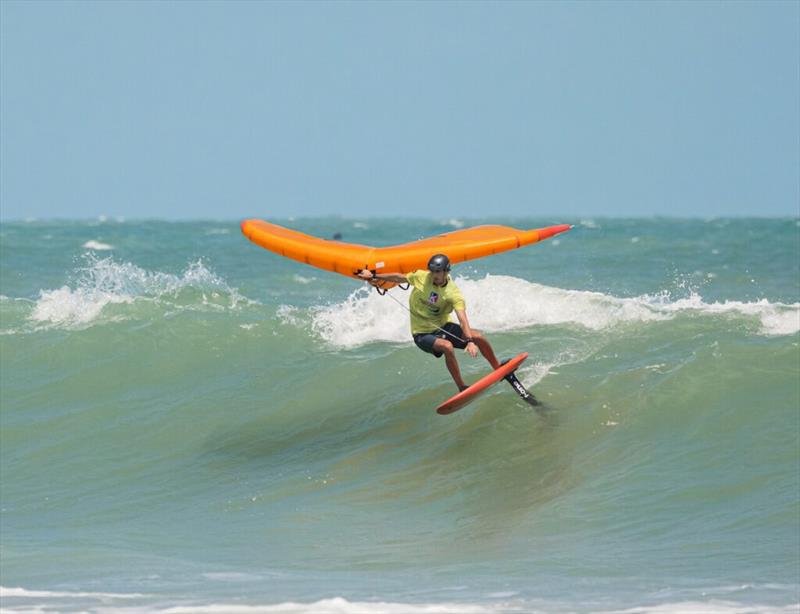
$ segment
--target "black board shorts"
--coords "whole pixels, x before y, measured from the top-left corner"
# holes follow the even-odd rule
[[[463,331],[460,325],[453,322],[448,322],[442,327],[444,330],[438,330],[428,333],[420,333],[413,335],[414,342],[420,349],[437,357],[441,357],[442,353],[433,350],[436,339],[445,339],[451,342],[456,349],[465,349],[466,343],[462,340],[464,336]]]

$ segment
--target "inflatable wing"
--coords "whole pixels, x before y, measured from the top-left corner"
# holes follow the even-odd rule
[[[406,273],[426,268],[429,257],[436,253],[445,253],[454,264],[514,249],[543,240],[570,229],[571,225],[561,225],[529,230],[521,230],[499,225],[487,225],[463,229],[400,245],[387,247],[374,247],[322,239],[256,219],[242,221],[241,227],[243,234],[254,243],[277,254],[326,270],[356,278],[359,271],[366,269],[380,273]],[[388,287],[394,284],[386,284],[382,287]]]

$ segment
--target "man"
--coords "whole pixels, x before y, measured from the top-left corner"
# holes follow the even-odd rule
[[[359,277],[368,281],[381,280],[396,283],[409,283],[413,288],[409,300],[409,310],[411,314],[411,330],[416,346],[438,358],[444,355],[447,367],[460,391],[468,387],[463,381],[455,354],[455,349],[464,349],[475,359],[478,349],[494,369],[501,367],[491,346],[479,331],[471,329],[466,312],[465,303],[461,293],[449,276],[450,264],[448,257],[443,254],[436,254],[429,259],[427,271],[419,270],[406,275],[396,274],[374,274],[368,270],[361,270]],[[449,321],[449,316],[454,310],[460,324]]]

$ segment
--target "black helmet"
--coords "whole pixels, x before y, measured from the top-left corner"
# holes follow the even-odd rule
[[[446,255],[442,254],[434,254],[430,259],[428,263],[428,269],[432,272],[436,272],[443,271],[447,272],[450,271],[450,263],[449,259]]]

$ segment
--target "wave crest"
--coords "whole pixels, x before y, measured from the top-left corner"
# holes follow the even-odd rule
[[[243,303],[251,302],[211,271],[199,260],[189,264],[183,272],[177,275],[158,271],[150,271],[128,262],[120,263],[111,258],[99,258],[91,253],[84,257],[88,265],[77,270],[77,281],[72,286],[66,285],[54,290],[41,290],[28,319],[33,322],[57,327],[76,328],[84,327],[98,320],[108,305],[130,304],[140,300],[161,302],[183,309],[211,309],[222,310],[236,307]]]
[[[790,335],[800,331],[800,302],[790,305],[770,302],[765,299],[755,302],[730,301],[707,303],[694,291],[689,297],[674,300],[668,292],[629,298],[621,298],[599,292],[561,289],[503,275],[488,275],[482,279],[457,278],[456,282],[466,299],[470,323],[476,328],[492,333],[541,326],[576,325],[589,330],[604,331],[624,324],[670,320],[680,314],[703,316],[727,315],[737,317],[756,318],[760,323],[759,335]],[[354,347],[373,341],[406,342],[409,338],[407,295],[396,289],[390,291],[388,299],[361,287],[342,302],[310,309],[312,330],[321,338],[332,345],[345,348]]]

